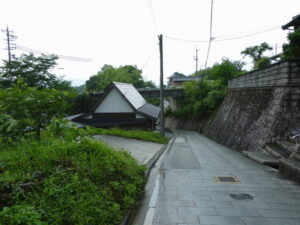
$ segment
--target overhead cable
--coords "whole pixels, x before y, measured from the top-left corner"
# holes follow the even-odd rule
[[[218,37],[214,38],[213,41],[216,42],[228,41],[232,40],[241,39],[257,35],[264,33],[280,28],[280,26],[276,26],[276,27],[271,28],[261,31],[253,33],[251,33],[243,35],[232,37],[230,38],[218,39]],[[185,39],[169,36],[164,36],[164,38],[177,41],[188,42],[201,43],[207,43],[211,41],[209,40],[197,40]]]
[[[92,62],[92,59],[88,58],[75,57],[71,56],[62,55],[48,52],[38,50],[29,48],[21,45],[16,45],[16,49],[20,50],[21,51],[33,53],[40,54],[53,54],[58,56],[60,58],[58,59],[65,60],[73,61],[86,62]]]

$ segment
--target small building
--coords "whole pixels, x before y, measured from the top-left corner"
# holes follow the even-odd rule
[[[182,87],[185,82],[192,81],[200,81],[201,79],[201,77],[197,76],[172,76],[170,77],[169,78],[169,82],[171,87]]]
[[[160,108],[151,104],[147,102],[135,88],[132,84],[123,83],[117,82],[112,82],[106,89],[101,97],[89,113],[80,114],[71,118],[71,121],[77,124],[81,124],[82,126],[105,127],[117,127],[134,128],[155,129],[155,125],[158,118],[160,112]]]
[[[300,14],[299,14],[295,16],[294,16],[291,21],[286,24],[282,26],[282,30],[283,29],[285,30],[291,28],[289,27],[293,27],[295,31],[299,26],[300,28]]]

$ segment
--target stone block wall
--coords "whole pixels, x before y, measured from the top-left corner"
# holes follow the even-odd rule
[[[284,87],[299,86],[300,82],[300,76],[299,78],[300,68],[300,62],[295,60],[294,61],[290,60],[292,61],[287,61],[274,64],[263,69],[254,71],[243,75],[234,79],[230,80],[228,84],[228,88],[232,90],[241,89],[252,89],[272,87],[272,88],[279,87]]]
[[[259,151],[264,143],[270,142],[275,138],[285,138],[290,130],[300,129],[300,61],[286,61],[268,67],[262,70],[252,72],[234,79],[229,82],[229,92],[213,120],[206,127],[205,132],[209,137],[225,145],[240,151],[248,150],[253,151]]]

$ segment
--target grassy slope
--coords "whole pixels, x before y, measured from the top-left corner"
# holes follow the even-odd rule
[[[109,225],[118,224],[128,209],[134,205],[142,192],[144,184],[144,167],[137,164],[137,162],[125,152],[117,152],[103,144],[96,141],[91,138],[83,137],[72,141],[63,139],[51,138],[43,142],[38,142],[31,140],[23,141],[13,147],[0,151],[0,210],[0,224],[7,225],[38,225],[45,224],[68,225]]]

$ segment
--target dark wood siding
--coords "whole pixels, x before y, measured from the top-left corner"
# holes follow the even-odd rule
[[[135,113],[92,113],[93,120],[94,119],[131,119],[135,118]]]

